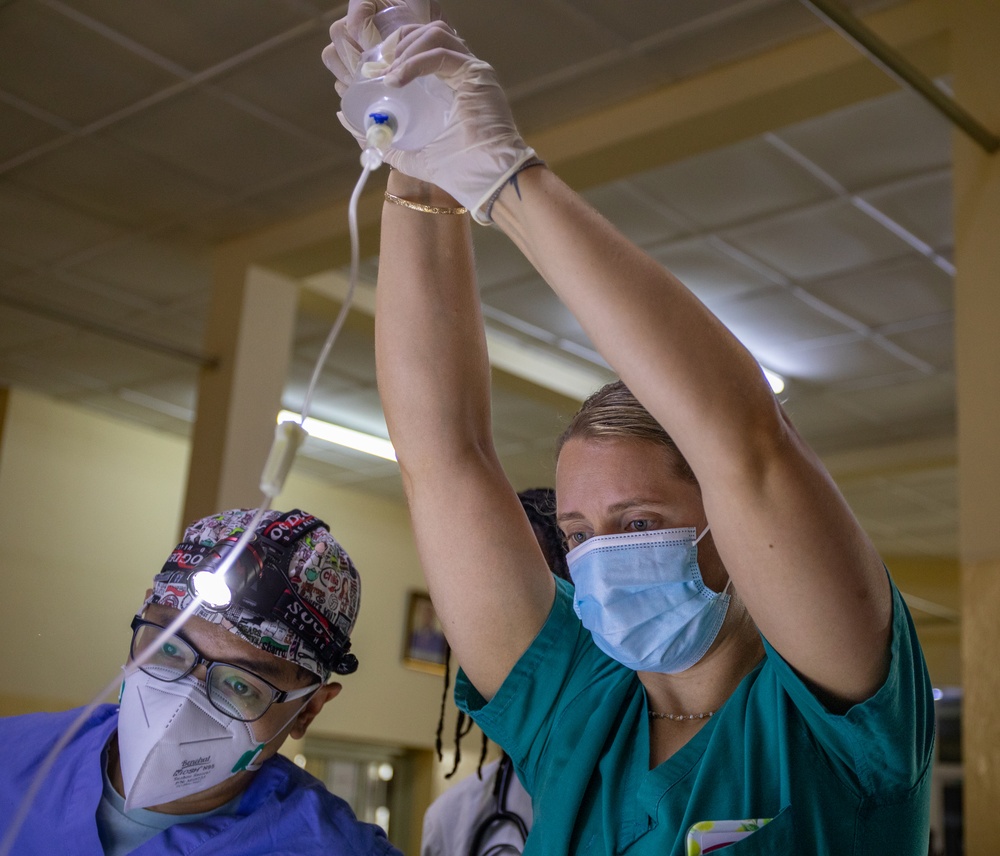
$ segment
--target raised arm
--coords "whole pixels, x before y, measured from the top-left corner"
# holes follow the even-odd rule
[[[824,468],[787,419],[753,357],[684,285],[622,236],[547,169],[531,169],[520,173],[492,208],[493,221],[511,237],[580,322],[594,343],[636,396],[674,439],[698,478],[716,546],[739,593],[764,636],[827,700],[839,707],[869,697],[886,677],[892,605],[886,573],[875,551]]]
[[[515,242],[584,327],[598,349],[677,444],[697,476],[715,544],[749,612],[766,638],[825,698],[840,707],[869,696],[886,676],[891,616],[889,584],[880,560],[827,473],[788,421],[753,358],[687,288],[615,230],[544,166],[519,170],[533,154],[513,129],[506,101],[496,93],[495,75],[441,22],[403,33],[387,79],[401,85],[423,74],[437,74],[455,90],[455,109],[449,130],[418,154],[394,153],[398,169],[444,188],[483,219],[491,218]],[[425,571],[453,644],[480,690],[490,693],[538,628],[551,601],[550,581],[520,562],[529,545],[519,533],[513,542],[516,499],[503,480],[490,443],[485,388],[486,364],[468,254],[438,231],[458,228],[408,211],[391,211],[384,218],[380,309],[380,379],[394,441],[399,444]],[[459,509],[470,560],[455,559],[441,518]],[[506,652],[496,668],[487,662],[494,643]],[[422,216],[425,223],[402,223],[403,215]]]
[[[469,216],[424,213],[386,202],[383,213],[376,314],[376,351],[379,388],[391,437],[399,459],[420,558],[436,610],[459,661],[480,693],[490,698],[545,621],[554,596],[554,583],[520,504],[499,463],[491,438],[489,365],[473,269]],[[455,200],[437,189],[393,171],[387,189],[402,199],[439,207],[457,207]]]

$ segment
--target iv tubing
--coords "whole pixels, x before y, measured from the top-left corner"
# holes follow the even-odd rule
[[[74,737],[87,719],[118,684],[142,666],[162,642],[177,633],[202,603],[203,597],[198,595],[162,632],[138,658],[129,661],[122,669],[123,674],[117,675],[82,709],[77,717],[55,743],[36,771],[0,844],[0,856],[8,856],[45,778],[54,765],[58,756]],[[350,199],[348,215],[351,251],[351,260],[349,288],[342,307],[329,333],[316,363],[302,407],[300,424],[303,428],[310,411],[314,391],[327,358],[339,334],[351,305],[358,278],[359,260],[359,241],[357,217],[358,201],[370,173],[382,163],[382,154],[375,145],[370,145],[362,154],[363,170]],[[232,549],[228,552],[213,573],[222,576],[232,565],[254,535],[261,519],[269,509],[282,484],[272,485],[271,492],[265,492],[262,503]]]
[[[372,168],[367,163],[363,168],[361,176],[351,196],[348,213],[351,250],[351,263],[349,287],[343,304],[334,323],[331,328],[315,366],[302,406],[300,423],[304,426],[305,420],[310,411],[315,388],[328,355],[341,330],[351,305],[358,278],[359,256],[359,241],[357,217],[357,203]]]

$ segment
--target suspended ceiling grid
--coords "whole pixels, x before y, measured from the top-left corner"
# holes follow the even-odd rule
[[[288,0],[247,5],[239,0],[73,0],[14,0],[0,6],[0,381],[169,431],[187,433],[196,406],[196,370],[208,357],[202,342],[214,247],[345,200],[358,175],[357,150],[337,122],[332,80],[318,60],[328,28],[345,4]],[[956,531],[949,126],[915,95],[897,91],[650,169],[655,150],[635,153],[643,167],[586,188],[589,201],[689,284],[768,367],[786,375],[785,402],[797,425],[831,465],[859,517],[885,553],[955,555]],[[791,0],[599,2],[444,0],[445,12],[475,50],[495,65],[508,88],[519,124],[529,138],[590,113],[824,31],[818,19]],[[561,360],[596,382],[609,375],[580,329],[501,235],[476,229],[482,293],[491,331],[546,359]],[[495,397],[496,432],[506,467],[518,488],[551,480],[551,440],[572,410],[572,397],[498,370]],[[362,430],[386,433],[374,386],[370,316],[355,311],[324,375],[315,415]],[[395,465],[311,442],[301,463],[333,482],[400,498]],[[294,410],[329,321],[329,312],[300,312],[294,363],[284,403]],[[933,3],[850,3],[860,15],[899,7],[917,19]],[[898,449],[898,464],[883,470],[867,464],[872,449]],[[376,260],[368,258],[363,269],[373,283]]]

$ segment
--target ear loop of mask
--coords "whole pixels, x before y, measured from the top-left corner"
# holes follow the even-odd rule
[[[695,547],[699,543],[710,530],[711,526],[707,524],[703,531],[699,534],[697,536],[692,543]],[[723,590],[720,594],[720,596],[726,596],[732,584],[732,579],[727,570],[727,582]]]
[[[323,367],[345,321],[353,300],[359,273],[359,241],[357,211],[359,198],[369,175],[379,164],[363,163],[362,173],[351,195],[348,211],[351,257],[349,288],[340,311],[331,328],[317,361],[304,399],[299,422],[287,421],[277,426],[274,440],[262,473],[260,485],[264,498],[243,533],[215,571],[216,575],[224,575],[254,536],[262,518],[282,489],[297,451],[308,435],[304,425],[311,409],[312,398]],[[22,826],[43,783],[61,752],[71,741],[104,699],[115,691],[117,685],[139,668],[164,640],[177,633],[203,602],[203,597],[197,594],[194,599],[137,659],[129,661],[122,669],[125,674],[115,676],[80,712],[42,761],[27,788],[0,844],[0,856],[9,856]]]
[[[256,753],[253,759],[259,758],[260,754],[267,745],[278,737],[300,714],[322,688],[326,685],[322,682],[315,690],[306,697],[295,711],[284,722],[275,732],[272,736],[262,742],[258,748]],[[263,764],[263,760],[256,764],[252,761],[245,766],[246,770],[253,772],[260,769]],[[248,723],[252,730],[254,723]]]

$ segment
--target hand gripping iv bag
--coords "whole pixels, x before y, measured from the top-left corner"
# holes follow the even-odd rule
[[[390,6],[374,14],[372,21],[383,42],[368,50],[361,55],[355,79],[343,95],[341,105],[345,117],[362,137],[373,124],[387,125],[394,134],[389,147],[404,151],[417,151],[433,140],[446,128],[455,93],[443,82],[433,75],[422,76],[401,87],[389,87],[384,80],[384,71],[389,63],[383,56],[383,43],[388,36],[404,25],[428,23],[439,16],[433,15],[429,0],[409,0],[409,4]]]

